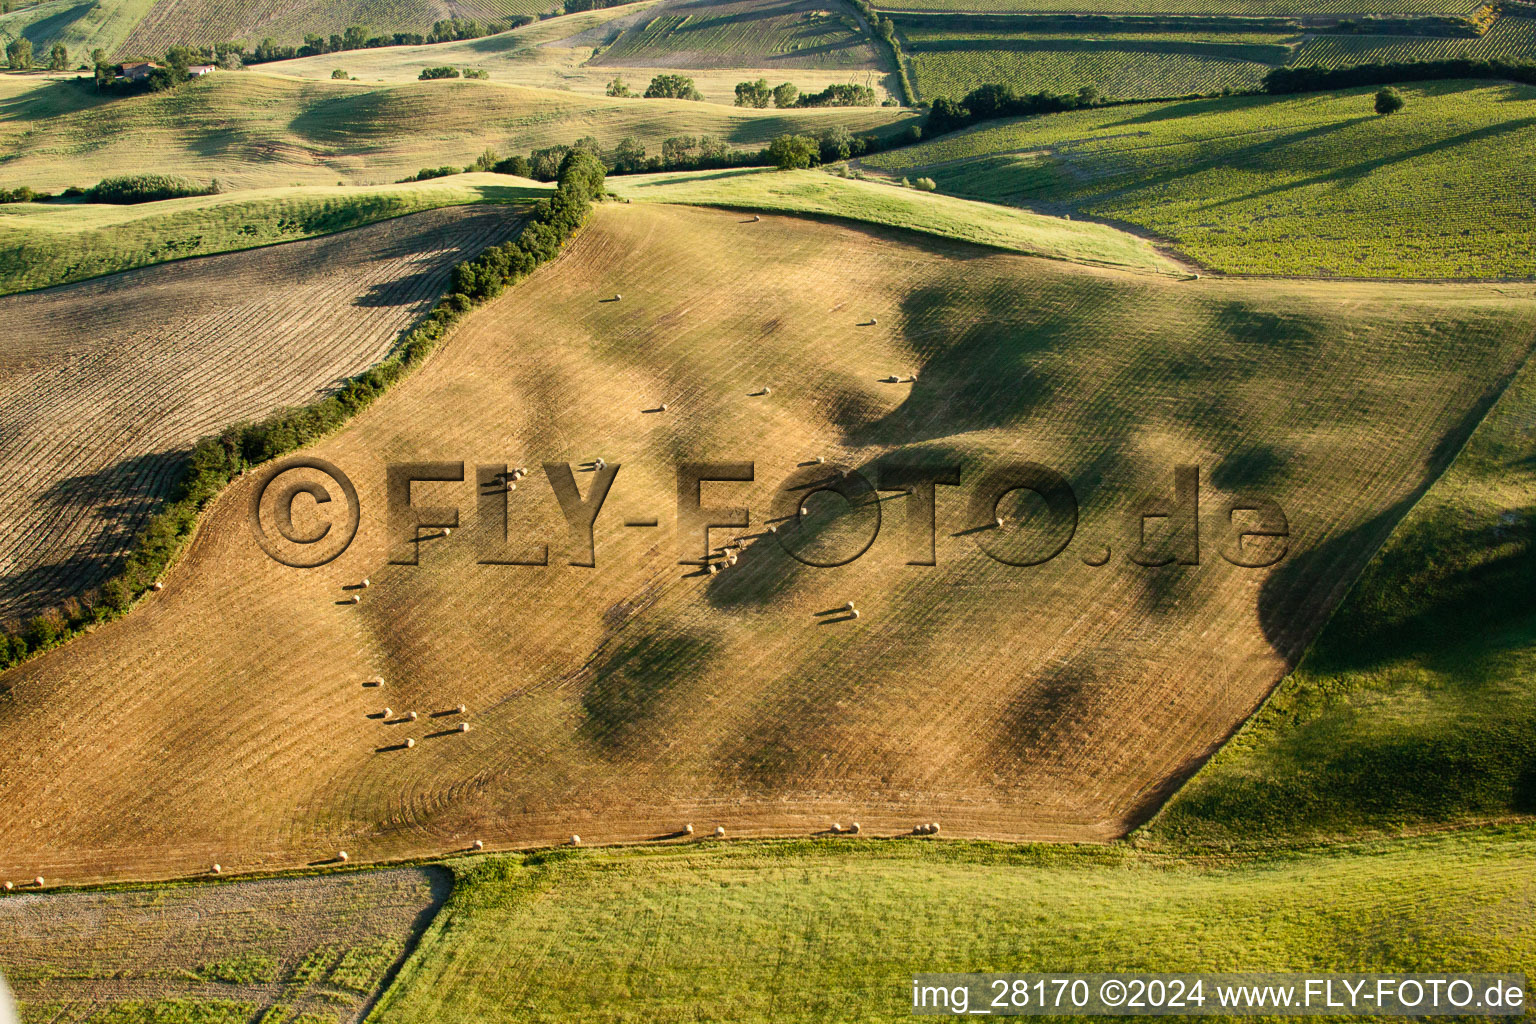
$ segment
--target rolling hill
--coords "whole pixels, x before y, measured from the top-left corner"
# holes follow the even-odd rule
[[[173,45],[203,46],[226,41],[241,41],[252,47],[268,36],[287,46],[300,43],[306,34],[330,35],[361,24],[377,34],[409,32],[426,34],[436,21],[453,17],[475,19],[484,24],[512,14],[542,14],[559,6],[537,0],[320,0],[46,0],[42,3],[23,5],[0,18],[0,38],[29,38],[37,51],[45,51],[56,42],[62,42],[81,61],[97,47],[118,58],[162,54]]]
[[[767,76],[774,84],[789,79],[804,93],[821,91],[829,85],[853,81],[871,87],[882,101],[899,97],[894,75],[878,62],[817,61],[806,54],[794,61],[768,60],[766,51],[717,56],[712,63],[698,59],[686,64],[666,64],[673,51],[636,45],[636,65],[608,57],[607,46],[658,9],[652,1],[544,20],[496,36],[451,43],[371,49],[263,64],[262,71],[328,81],[338,68],[363,81],[414,82],[424,68],[447,65],[485,70],[494,82],[602,96],[616,77],[640,94],[655,74],[673,73],[690,77],[707,101],[734,106],[736,83]],[[851,44],[838,52],[845,57],[851,52]],[[797,21],[791,18],[787,26],[792,32]],[[793,39],[779,44],[787,49]]]
[[[1290,97],[1250,97],[1117,106],[990,123],[862,160],[860,166],[894,177],[929,175],[945,193],[1055,212],[1066,211],[1151,232],[1202,265],[1224,273],[1420,279],[1536,277],[1529,152],[1536,135],[1536,88],[1503,83],[1459,81],[1405,86],[1406,110],[1386,118],[1374,113],[1370,88]]]
[[[313,452],[353,476],[366,514],[356,544],[322,571],[287,570],[259,552],[246,520],[256,478],[238,482],[210,513],[183,561],[133,614],[7,673],[0,728],[35,740],[0,768],[0,873],[81,879],[190,873],[216,860],[242,872],[303,863],[339,847],[367,860],[453,851],[479,836],[492,845],[544,844],[574,831],[598,842],[656,837],[693,820],[738,834],[803,834],[832,820],[859,820],[875,835],[938,819],[957,835],[1090,839],[1123,835],[1259,704],[1402,513],[1443,466],[1530,345],[1536,302],[1489,287],[1185,280],[1038,260],[881,230],[641,203],[606,205],[558,260],[472,317],[426,367]],[[1081,539],[1061,559],[1031,570],[1003,566],[976,550],[974,514],[943,490],[935,567],[916,568],[897,530],[844,570],[801,568],[767,532],[749,531],[741,564],[717,576],[681,565],[674,535],[618,525],[675,507],[677,458],[754,459],[756,484],[706,486],[706,503],[742,501],[761,524],[780,479],[816,457],[867,471],[896,449],[974,467],[1025,456],[1055,466],[1081,488]],[[421,565],[388,565],[382,515],[385,461],[582,462],[601,456],[624,467],[597,537],[597,569],[574,568],[553,496],[535,475],[509,507],[510,540],[547,539],[549,567],[480,564],[498,543],[470,485],[418,487],[420,503],[461,505],[472,528],[422,542]],[[1212,555],[1195,570],[1148,571],[1127,561],[1119,523],[1144,495],[1169,493],[1175,463],[1204,465],[1210,505],[1254,489],[1280,502],[1292,524],[1291,554],[1274,573],[1240,569]],[[810,539],[832,545],[863,528],[815,500]],[[998,536],[1006,557],[1024,557],[1029,531]],[[818,615],[854,599],[863,617]],[[1028,504],[998,509],[1029,523]],[[915,370],[917,384],[880,383]]]
[[[1299,23],[1290,29],[1264,32],[1257,26],[1223,23],[1211,28],[1178,31],[1179,22],[1138,30],[1112,21],[1107,25],[1085,25],[1078,29],[989,30],[973,28],[968,19],[935,28],[926,21],[902,29],[913,82],[921,97],[930,100],[944,95],[956,100],[985,83],[1008,83],[1023,93],[1042,91],[1071,93],[1090,85],[1103,96],[1123,99],[1158,98],[1259,90],[1268,72],[1279,67],[1331,67],[1418,60],[1491,59],[1525,62],[1536,58],[1536,18],[1501,17],[1482,36],[1363,34],[1305,31]]]
[[[321,239],[139,270],[76,285],[0,299],[0,312],[14,332],[0,350],[0,464],[13,482],[0,505],[0,622],[19,623],[99,584],[116,569],[138,530],[171,490],[191,443],[232,423],[307,401],[381,359],[442,292],[451,265],[509,237],[519,220],[514,210],[481,208],[425,212]]]
[[[52,190],[123,173],[168,173],[243,189],[291,185],[378,184],[396,181],[424,167],[470,164],[489,146],[506,155],[595,136],[607,148],[630,136],[657,152],[668,136],[711,135],[736,148],[760,148],[777,135],[841,124],[854,133],[895,134],[917,120],[916,112],[893,108],[825,108],[798,110],[752,110],[679,100],[612,99],[475,81],[444,81],[391,85],[301,80],[249,72],[214,74],[169,93],[103,99],[86,83],[0,76],[0,180]]]

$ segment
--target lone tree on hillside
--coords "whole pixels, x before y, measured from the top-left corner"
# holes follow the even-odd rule
[[[1378,114],[1388,115],[1401,110],[1405,104],[1404,98],[1395,88],[1385,87],[1376,93],[1374,102],[1375,110]]]
[[[33,56],[33,45],[30,40],[23,38],[18,38],[6,46],[6,54],[9,65],[13,70],[26,70],[32,68]]]
[[[819,154],[819,142],[807,136],[797,135],[786,135],[774,139],[768,150],[769,158],[778,169],[808,169]]]
[[[743,107],[760,108],[767,108],[774,95],[766,79],[761,78],[753,82],[748,81],[739,83],[735,86],[735,105]]]
[[[644,94],[644,98],[669,98],[702,101],[703,97],[695,85],[693,79],[685,76],[672,74],[662,74],[654,77]]]

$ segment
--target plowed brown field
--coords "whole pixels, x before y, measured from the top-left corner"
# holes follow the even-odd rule
[[[316,240],[154,267],[31,294],[0,298],[0,317],[8,328],[0,347],[0,565],[0,622],[22,620],[100,583],[118,563],[137,530],[172,486],[183,454],[195,439],[238,421],[309,400],[381,358],[442,291],[451,264],[512,233],[518,216],[509,209],[451,209],[420,214]]]

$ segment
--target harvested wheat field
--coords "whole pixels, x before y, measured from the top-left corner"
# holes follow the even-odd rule
[[[435,868],[405,868],[308,878],[283,878],[154,889],[18,895],[0,901],[0,966],[29,1021],[290,1021],[290,1014],[315,1014],[301,1019],[348,1024],[361,1020],[452,888],[447,870]]]
[[[333,462],[355,482],[363,514],[356,541],[322,569],[286,569],[259,550],[246,520],[259,476],[249,474],[218,502],[166,586],[127,617],[8,673],[0,730],[27,739],[0,766],[0,873],[76,880],[194,873],[215,858],[240,870],[304,863],[342,847],[359,860],[553,842],[703,837],[800,834],[858,821],[867,836],[939,821],[945,835],[1092,841],[1125,834],[1234,730],[1293,661],[1398,517],[1451,457],[1532,344],[1536,305],[1529,287],[1190,280],[1040,260],[873,228],[637,203],[601,207],[560,258],[471,317],[426,366],[311,454]],[[923,459],[961,464],[962,485],[940,487],[933,557],[901,493],[839,517],[842,500],[809,487],[835,472]],[[739,557],[713,574],[678,560],[699,555],[700,536],[675,537],[678,460],[754,461],[753,483],[704,483],[704,505],[749,507],[751,527],[711,532],[715,548],[741,537]],[[1200,565],[1132,563],[1126,512],[1150,494],[1170,503],[1179,464],[1200,466]],[[1002,563],[1039,557],[1060,538],[1015,491],[994,510],[968,508],[987,472],[1017,459],[1043,463],[1069,478],[1081,505],[1076,534],[1054,561],[1026,568]],[[466,480],[414,485],[416,506],[458,507],[457,529],[417,531],[418,565],[388,564],[384,463],[462,461]],[[595,567],[581,567],[540,463],[592,464],[618,470],[595,530]],[[1235,496],[1272,498],[1289,518],[1289,554],[1273,569],[1238,568],[1224,559],[1223,505]],[[845,558],[868,540],[876,507],[884,525],[864,556],[841,568],[808,568],[785,554],[779,538],[813,561]],[[295,529],[312,533],[323,509],[304,497],[293,504]],[[775,511],[775,491],[796,472],[801,488]],[[500,466],[531,469],[509,494]],[[1228,553],[1254,560],[1273,540]],[[598,472],[574,472],[585,495]]]
[[[239,420],[260,417],[281,406],[305,402],[380,359],[441,292],[453,263],[511,235],[519,218],[511,209],[436,210],[314,240],[157,266],[40,292],[0,298],[8,335],[0,345],[0,464],[8,484],[0,498],[0,621],[19,621],[102,582],[111,573],[138,529],[173,484],[184,453],[194,440]]]

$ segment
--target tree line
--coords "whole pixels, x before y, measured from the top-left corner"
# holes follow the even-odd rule
[[[836,106],[874,106],[879,102],[873,88],[856,84],[834,84],[817,93],[802,94],[793,83],[786,82],[771,88],[766,78],[738,83],[735,87],[735,106],[763,109],[771,105],[780,108]]]

